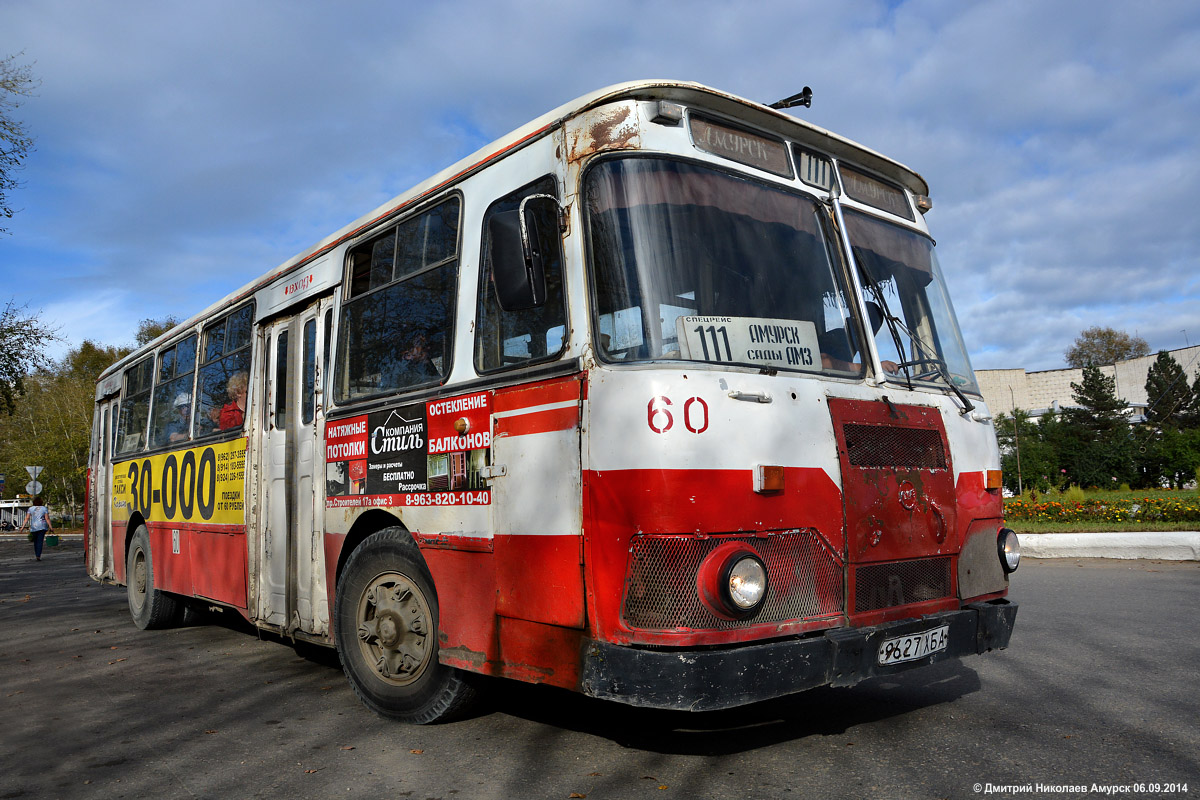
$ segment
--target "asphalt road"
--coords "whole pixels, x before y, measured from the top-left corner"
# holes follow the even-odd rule
[[[141,633],[130,622],[123,589],[99,586],[84,575],[80,543],[68,542],[37,564],[25,540],[0,539],[0,798],[414,798],[838,798],[955,798],[1015,796],[1001,787],[1020,787],[1025,797],[1200,796],[1200,563],[1026,561],[1015,575],[1013,598],[1022,604],[1010,649],[839,690],[821,690],[743,709],[699,715],[636,710],[541,687],[496,682],[490,703],[464,722],[417,728],[378,719],[358,704],[335,662],[314,660],[233,622]],[[1091,787],[1125,787],[1104,796]],[[1175,782],[1187,783],[1187,791],[1166,791]],[[1086,793],[1055,790],[1084,784]]]

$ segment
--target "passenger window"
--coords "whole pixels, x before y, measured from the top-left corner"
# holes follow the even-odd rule
[[[114,452],[118,456],[139,451],[144,448],[149,417],[150,399],[155,364],[153,357],[148,357],[127,369],[124,376],[124,397],[121,408]]]
[[[353,248],[349,254],[349,295],[342,306],[338,341],[336,399],[342,402],[438,383],[449,374],[458,268],[459,199],[452,198],[401,222],[397,227]]]
[[[561,355],[566,345],[566,313],[563,280],[562,249],[557,219],[540,220],[536,227],[543,240],[539,245],[544,257],[544,274],[546,286],[546,301],[538,307],[516,311],[503,311],[498,301],[491,259],[491,245],[488,222],[495,214],[518,211],[522,200],[530,195],[545,194],[557,196],[554,179],[548,176],[495,202],[488,208],[483,221],[483,243],[481,257],[481,279],[475,353],[476,371],[483,373],[554,359]]]
[[[248,392],[251,356],[253,304],[247,305],[206,326],[203,332],[203,361],[200,367],[197,389],[198,401],[195,405],[195,436],[199,437],[227,430],[243,428]]]
[[[193,335],[162,351],[159,356],[158,382],[154,392],[150,442],[152,448],[189,441],[193,406],[192,389],[195,362],[197,337]]]

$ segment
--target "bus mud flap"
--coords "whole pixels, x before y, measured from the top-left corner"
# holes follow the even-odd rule
[[[1008,646],[1015,624],[1018,605],[1004,600],[994,602],[974,603],[965,606],[978,614],[976,641],[976,653],[981,654],[994,649],[1004,649]]]

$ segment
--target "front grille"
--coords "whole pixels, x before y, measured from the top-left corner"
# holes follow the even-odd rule
[[[637,535],[631,541],[629,568],[622,611],[623,620],[632,628],[651,630],[693,629],[730,629],[765,623],[774,623],[842,613],[843,607],[843,572],[840,560],[814,531],[801,530],[773,533],[765,537],[737,535],[701,537],[682,535]],[[717,547],[728,542],[743,542],[755,550],[762,559],[768,571],[768,592],[762,611],[752,620],[730,621],[717,616],[701,601],[696,585],[698,568],[705,557]]]
[[[858,567],[855,572],[855,593],[854,610],[858,613],[942,598],[951,596],[951,561],[949,557],[930,558]]]
[[[946,458],[940,432],[934,429],[846,423],[843,430],[849,463],[854,466],[865,467],[894,467],[936,469],[946,469]]]

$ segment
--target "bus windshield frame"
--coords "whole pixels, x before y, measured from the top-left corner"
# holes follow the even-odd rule
[[[976,395],[980,393],[931,238],[916,231],[851,208],[843,207],[843,216],[864,292],[863,301],[874,332],[874,342],[884,366],[884,377],[889,381],[903,383],[915,388],[949,383],[961,391]]]
[[[662,155],[627,155],[598,159],[583,176],[596,354],[605,363],[680,361],[857,378],[863,374],[864,362],[855,343],[863,340],[842,263],[830,232],[828,212],[814,195],[710,164]]]

